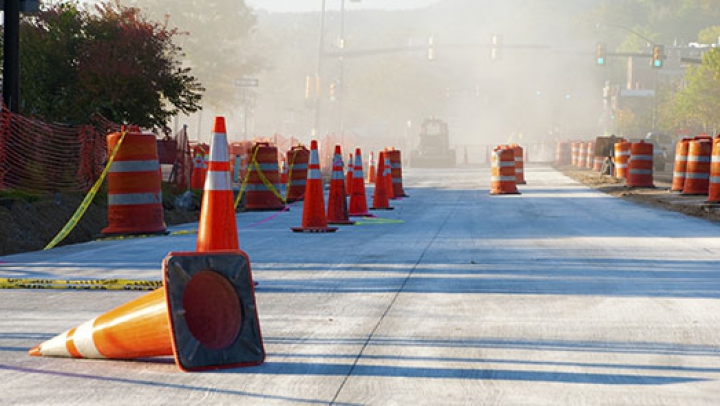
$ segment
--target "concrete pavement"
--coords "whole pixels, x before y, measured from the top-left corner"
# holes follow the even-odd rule
[[[124,291],[0,290],[0,404],[281,404],[582,404],[715,405],[720,396],[720,226],[679,214],[638,206],[589,189],[544,166],[528,166],[522,195],[489,196],[489,168],[405,171],[405,187],[410,197],[390,203],[396,210],[377,212],[380,220],[365,220],[331,234],[295,234],[288,228],[301,225],[301,203],[282,213],[255,212],[238,214],[240,246],[250,257],[254,276],[260,283],[256,293],[267,358],[262,366],[211,372],[181,373],[169,358],[132,361],[39,358],[27,356],[27,349],[145,293]],[[189,233],[172,236],[95,242],[0,258],[0,277],[97,278],[160,279],[161,259],[170,251],[194,251],[196,235]],[[192,223],[172,230],[192,230],[198,226]]]

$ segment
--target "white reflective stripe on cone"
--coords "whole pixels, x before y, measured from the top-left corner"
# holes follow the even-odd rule
[[[210,148],[210,156],[209,160],[216,162],[225,162],[229,161],[229,150],[227,147],[223,147],[221,143],[225,143],[227,146],[227,138],[226,134],[222,133],[214,133],[211,142],[211,146],[214,148]]]
[[[93,319],[82,324],[76,328],[73,338],[74,343],[77,350],[84,358],[105,358],[98,350],[95,345],[93,337],[94,324],[96,319]]]
[[[209,171],[207,174],[206,181],[204,186],[204,190],[209,191],[227,191],[231,190],[231,186],[230,181],[229,172],[223,171]]]

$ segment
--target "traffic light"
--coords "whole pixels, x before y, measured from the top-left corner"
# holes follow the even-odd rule
[[[596,65],[600,66],[604,66],[605,64],[606,52],[606,44],[602,43],[597,43],[596,48]]]
[[[428,37],[428,42],[427,59],[432,62],[435,58],[435,52],[434,35],[433,37],[432,35]]]
[[[650,65],[654,68],[661,68],[663,65],[663,61],[665,56],[664,53],[664,46],[662,45],[655,45],[653,46],[652,57],[652,65]]]
[[[491,40],[492,45],[491,48],[491,55],[490,55],[492,60],[500,60],[502,55],[501,53],[502,47],[502,37],[497,34],[493,34]]]

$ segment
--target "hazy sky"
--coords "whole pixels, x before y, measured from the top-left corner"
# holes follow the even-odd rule
[[[255,9],[260,9],[271,12],[319,11],[323,0],[246,0],[245,3],[249,6]],[[345,0],[345,5],[346,9],[389,9],[387,10],[418,8],[423,7],[436,2],[440,0]],[[326,10],[339,9],[341,4],[342,0],[326,0]]]

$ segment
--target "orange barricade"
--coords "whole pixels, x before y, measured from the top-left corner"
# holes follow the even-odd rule
[[[491,171],[491,184],[490,195],[505,194],[519,194],[516,183],[515,168],[515,158],[513,150],[507,147],[497,147],[492,154]]]
[[[286,195],[286,202],[292,202],[302,200],[305,193],[308,170],[308,164],[310,156],[310,150],[303,146],[295,146],[286,152],[286,161],[289,167],[288,174],[288,187]]]
[[[627,176],[628,165],[630,157],[630,151],[631,143],[623,141],[620,141],[614,144],[614,155],[615,177],[619,179],[625,179]]]
[[[630,144],[630,154],[631,152],[628,168],[628,173],[626,179],[626,185],[630,187],[654,187],[653,180],[653,144],[642,141]]]
[[[719,136],[713,140],[713,147],[711,161],[710,179],[709,183],[708,202],[720,202],[720,136]]]
[[[685,179],[682,191],[682,194],[695,195],[701,195],[708,194],[710,173],[710,168],[713,143],[711,139],[702,138],[693,140],[689,142],[687,162],[685,174]]]
[[[686,175],[687,163],[690,141],[690,139],[682,139],[681,141],[677,142],[676,147],[671,191],[682,192],[684,187]]]
[[[193,147],[193,170],[191,176],[191,181],[190,188],[194,190],[202,190],[204,186],[205,178],[207,170],[206,160],[208,155],[209,147],[207,144],[198,144]]]
[[[108,172],[108,226],[102,230],[102,234],[132,234],[161,233],[165,231],[161,186],[161,174],[158,160],[156,136],[152,134],[146,134],[138,132],[128,132],[118,150]],[[107,136],[108,151],[113,152],[123,133],[114,133]]]
[[[402,164],[401,151],[393,148],[391,149],[386,149],[386,158],[388,158],[390,162],[390,167],[392,190],[388,193],[391,199],[402,197],[408,197],[404,190],[402,176],[403,178],[402,169]]]
[[[260,210],[282,210],[285,206],[278,195],[279,186],[279,178],[278,157],[277,148],[266,142],[260,142],[253,145],[250,156],[254,158],[254,162],[250,162],[248,180],[246,187],[246,198],[245,209],[249,211]]]

